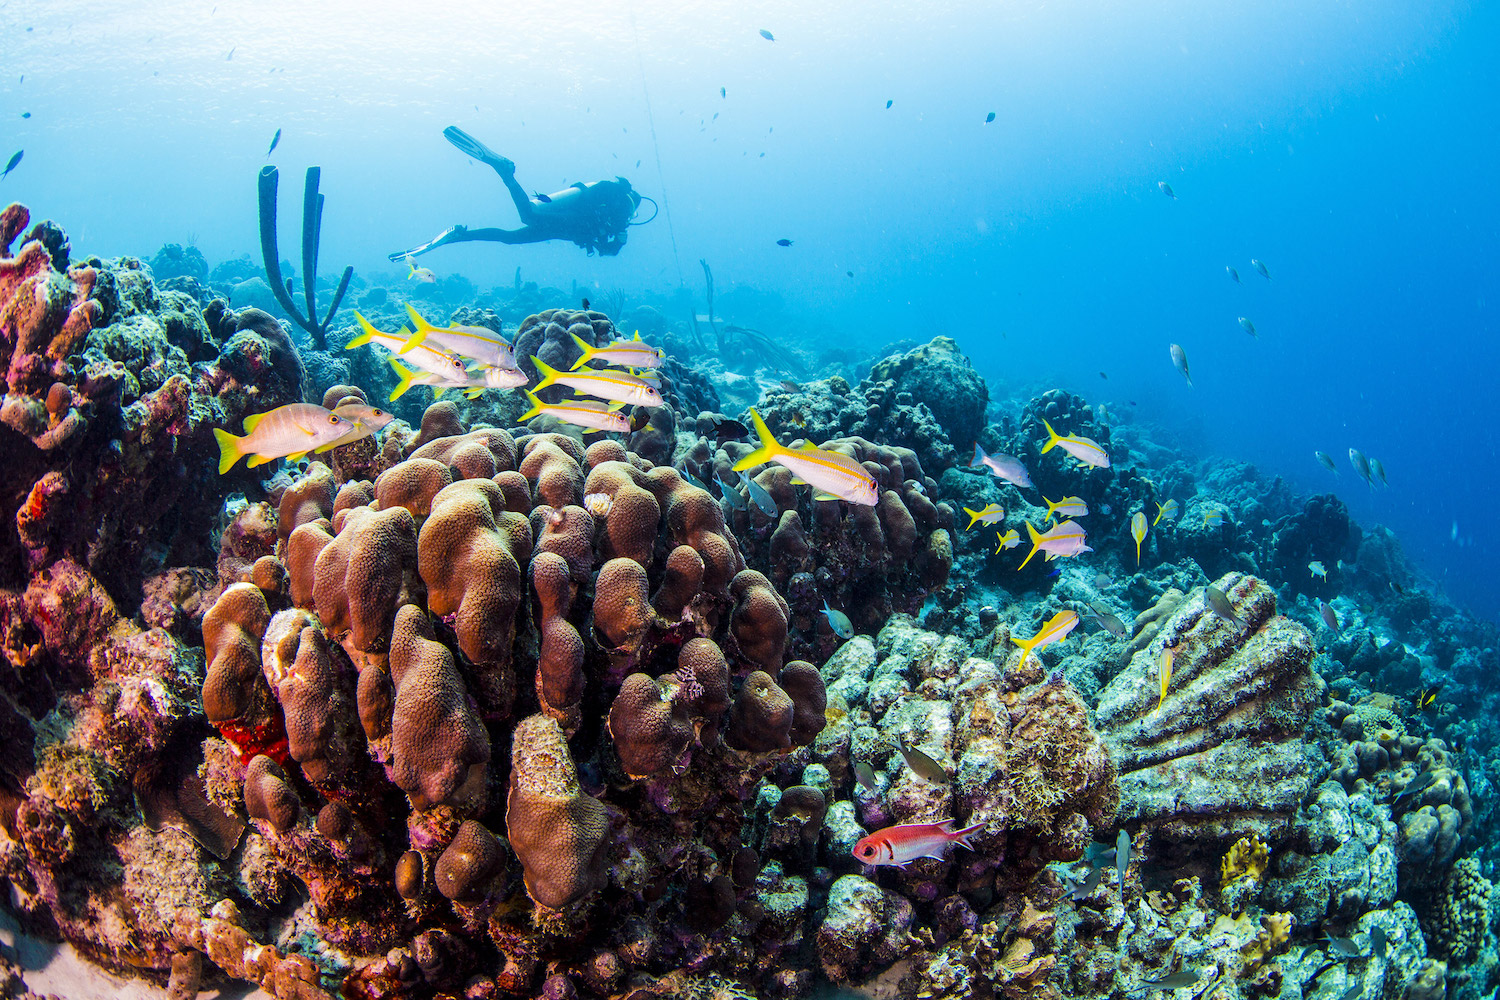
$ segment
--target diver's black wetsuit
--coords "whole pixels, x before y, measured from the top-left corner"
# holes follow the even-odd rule
[[[567,239],[591,253],[616,256],[627,241],[628,225],[642,199],[623,176],[611,181],[579,182],[551,196],[529,197],[516,181],[514,162],[496,153],[460,129],[450,126],[443,134],[457,148],[492,167],[502,179],[518,211],[523,227],[513,230],[494,228],[470,229],[458,224],[430,241],[412,249],[388,255],[392,262],[420,255],[447,244],[474,241],[496,242],[513,245]]]

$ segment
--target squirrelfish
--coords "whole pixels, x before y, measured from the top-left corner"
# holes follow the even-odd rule
[[[653,369],[658,367],[665,361],[665,352],[644,342],[637,330],[634,340],[620,340],[598,347],[591,345],[575,334],[569,334],[583,353],[571,368],[575,371],[596,360],[623,367]]]
[[[1028,639],[1023,640],[1012,636],[1012,641],[1023,649],[1023,662],[1026,655],[1055,642],[1063,640],[1078,624],[1079,616],[1070,609],[1059,612],[1046,622],[1037,633]]]
[[[531,408],[517,418],[517,422],[522,424],[540,415],[547,415],[566,423],[599,431],[624,433],[628,431],[628,421],[615,410],[623,404],[607,404],[599,401],[574,399],[555,404],[545,404],[531,391],[526,392],[532,404]]]
[[[444,328],[433,327],[411,304],[407,302],[406,309],[412,321],[415,332],[402,343],[400,354],[429,342],[452,352],[482,363],[502,368],[516,369],[516,364],[509,340],[487,327],[454,325]]]
[[[1083,466],[1106,468],[1110,466],[1109,456],[1097,442],[1089,438],[1078,435],[1060,436],[1044,418],[1044,424],[1049,436],[1045,444],[1039,450],[1043,455],[1054,447],[1060,446]]]
[[[1046,519],[1054,520],[1057,513],[1066,516],[1088,516],[1089,509],[1085,501],[1075,496],[1068,496],[1055,503],[1043,496],[1042,498],[1047,508]]]
[[[1047,561],[1060,557],[1073,557],[1092,550],[1086,543],[1086,534],[1083,528],[1074,521],[1068,520],[1055,525],[1044,534],[1040,533],[1028,522],[1026,524],[1033,548],[1017,569],[1021,570],[1038,551],[1045,552]]]
[[[854,631],[851,620],[845,613],[836,609],[832,609],[825,598],[823,612],[832,631],[841,638],[846,639],[853,637]]]
[[[788,448],[778,443],[757,411],[752,408],[750,414],[762,445],[734,464],[733,469],[739,471],[770,462],[782,465],[793,473],[793,485],[813,485],[815,500],[839,499],[865,506],[874,506],[878,501],[879,488],[873,476],[859,462],[844,454],[819,448],[807,442],[797,449]]]
[[[965,530],[971,530],[976,523],[991,525],[1004,519],[1006,510],[997,503],[991,503],[978,511],[972,510],[964,506],[963,511],[970,516],[970,521]]]
[[[354,424],[321,406],[304,403],[283,405],[269,412],[247,416],[243,422],[245,436],[235,436],[220,428],[213,428],[220,450],[219,472],[224,475],[240,458],[248,455],[247,467],[255,467],[278,458],[304,454],[330,442],[337,441],[354,429]]]
[[[1174,652],[1173,647],[1164,647],[1161,651],[1158,658],[1158,666],[1161,692],[1159,702],[1153,714],[1159,713],[1164,703],[1165,696],[1168,690],[1171,681]]]
[[[1188,362],[1185,352],[1180,345],[1173,343],[1170,347],[1170,353],[1173,364],[1187,382],[1188,386],[1192,388]]]
[[[997,544],[996,555],[1003,550],[1013,548],[1019,545],[1019,536],[1016,529],[1010,529],[1002,534],[997,529],[998,546]]]
[[[663,401],[659,391],[638,378],[623,372],[608,370],[588,370],[565,373],[552,368],[533,354],[532,361],[543,378],[531,390],[536,393],[550,385],[559,384],[570,387],[581,393],[605,400],[652,407],[662,406]]]
[[[1147,533],[1147,526],[1144,511],[1139,511],[1132,515],[1130,524],[1131,534],[1135,542],[1137,551],[1137,563],[1139,567],[1141,555],[1141,544]]]
[[[959,830],[954,829],[954,821],[950,819],[939,823],[898,825],[880,830],[859,840],[852,852],[857,859],[867,864],[877,866],[888,865],[902,867],[919,858],[945,859],[947,845],[956,844],[972,850],[970,837],[985,826],[981,823]]]
[[[1170,499],[1164,504],[1158,504],[1158,513],[1152,523],[1153,528],[1164,519],[1171,521],[1175,520],[1179,514],[1180,508],[1178,502],[1174,499]]]
[[[1004,454],[989,455],[976,443],[974,456],[969,467],[985,467],[996,477],[1022,488],[1031,488],[1032,484],[1027,470],[1020,460],[1012,456]]]

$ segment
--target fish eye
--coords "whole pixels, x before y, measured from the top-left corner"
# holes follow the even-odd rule
[[[338,424],[341,419],[337,414],[329,414],[329,424]]]
[[[385,415],[383,410],[377,409],[372,410],[372,417],[380,417]]]

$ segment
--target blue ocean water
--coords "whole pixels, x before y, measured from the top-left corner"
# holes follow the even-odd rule
[[[139,4],[11,1],[0,9],[0,155],[26,151],[0,192],[65,225],[79,254],[148,256],[164,242],[194,242],[212,262],[256,250],[254,178],[276,129],[287,227],[302,167],[321,164],[327,204],[321,261],[371,275],[399,273],[384,257],[454,224],[514,226],[514,210],[494,175],[441,140],[443,126],[457,124],[517,161],[521,184],[546,193],[574,181],[624,175],[665,209],[615,258],[585,258],[573,245],[448,247],[422,259],[439,274],[463,273],[482,287],[525,279],[676,303],[684,314],[703,298],[700,258],[712,264],[721,303],[781,338],[868,347],[950,333],[1001,395],[1062,386],[1156,424],[1185,451],[1243,458],[1307,491],[1335,489],[1362,522],[1390,524],[1417,562],[1454,597],[1492,618],[1500,614],[1496,523],[1495,250],[1500,229],[1493,165],[1500,142],[1493,114],[1500,18],[1492,4],[1269,2],[1230,9],[1169,3],[683,4],[427,5],[228,0]],[[1351,446],[1384,462],[1391,488],[1369,491],[1344,459]],[[1189,390],[1167,360],[1170,342],[1186,348],[1196,386]],[[1339,460],[1336,479],[1312,459],[1315,448]]]

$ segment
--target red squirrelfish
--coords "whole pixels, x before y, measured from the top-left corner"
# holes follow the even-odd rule
[[[1085,552],[1093,551],[1085,542],[1086,536],[1085,530],[1074,521],[1068,520],[1055,525],[1044,534],[1040,533],[1028,522],[1026,524],[1033,548],[1017,569],[1022,569],[1037,552],[1045,552],[1048,562],[1057,557],[1073,557]]]
[[[1077,435],[1060,436],[1044,418],[1044,423],[1049,435],[1048,441],[1041,447],[1041,453],[1045,454],[1054,447],[1060,446],[1081,464],[1085,466],[1106,468],[1110,466],[1110,460],[1104,449],[1093,439]]]
[[[955,843],[972,850],[969,838],[983,827],[983,822],[960,830],[953,830],[954,821],[950,819],[939,823],[898,825],[882,829],[859,840],[852,852],[857,859],[867,864],[877,866],[888,865],[902,867],[919,858],[945,859],[947,846]]]

